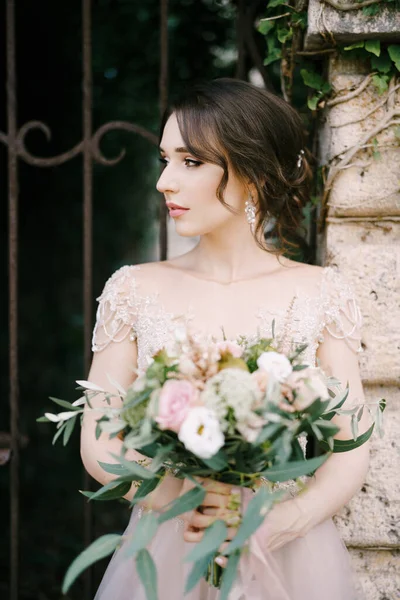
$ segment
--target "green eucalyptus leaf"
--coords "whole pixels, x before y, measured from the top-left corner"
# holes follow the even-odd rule
[[[192,590],[200,580],[201,578],[206,576],[208,569],[208,565],[210,561],[214,559],[215,553],[213,552],[195,562],[191,571],[187,579],[185,587],[185,595]]]
[[[346,440],[334,440],[333,452],[336,453],[342,452],[346,452],[356,448],[362,445],[370,438],[374,428],[374,423],[366,432],[358,437],[357,441],[352,439]],[[329,447],[327,442],[323,441],[319,443],[323,449],[327,449]]]
[[[195,562],[208,556],[216,551],[226,539],[228,531],[225,522],[219,519],[215,521],[210,526],[205,529],[204,534],[200,542],[194,545],[194,547],[189,554],[185,556],[185,561],[193,561]]]
[[[214,471],[220,471],[228,467],[228,463],[227,458],[224,453],[220,450],[219,452],[209,459],[201,459],[203,463],[205,463],[208,467]]]
[[[141,549],[136,556],[136,567],[141,581],[145,590],[147,600],[158,600],[157,585],[157,571],[153,560],[147,549]]]
[[[336,415],[335,410],[336,410],[340,409],[346,400],[348,396],[349,392],[349,389],[348,384],[345,389],[342,393],[335,395],[335,404],[328,412],[321,415],[321,419],[322,418],[326,420],[330,420]]]
[[[54,436],[52,441],[52,445],[54,445],[58,438],[65,429],[67,425],[68,421],[66,421],[61,425]]]
[[[125,467],[129,473],[141,479],[153,479],[155,476],[155,474],[135,461],[130,461],[121,456],[119,456],[113,453],[110,453],[111,456],[118,461],[121,465]]]
[[[289,462],[285,465],[279,466],[274,466],[262,472],[260,475],[273,482],[283,482],[312,473],[324,463],[330,455],[328,454],[327,454],[307,460]]]
[[[156,478],[149,480],[143,480],[132,499],[130,506],[134,506],[137,502],[144,498],[154,490],[158,486],[161,481],[161,476],[160,479]]]
[[[222,578],[220,594],[219,596],[220,600],[228,600],[231,589],[236,577],[239,562],[241,553],[241,549],[238,549],[230,555],[228,561],[227,565],[224,570]]]
[[[121,498],[125,496],[129,491],[131,486],[131,482],[122,482],[117,485],[109,489],[102,494],[96,497],[97,500],[102,501],[107,501]],[[94,492],[84,491],[80,491],[81,494],[89,498],[89,499],[93,499]]]
[[[75,559],[70,566],[67,571],[62,584],[62,589],[63,595],[67,593],[71,586],[77,578],[87,567],[113,553],[120,543],[122,536],[115,534],[107,534],[97,539],[87,548],[80,554]]]
[[[129,488],[127,490],[123,495],[129,491],[132,480],[124,481],[124,478],[118,478],[120,479],[115,479],[111,481],[104,485],[95,492],[87,492],[80,490],[78,491],[89,498],[89,500],[101,499],[113,499],[108,497],[109,492],[113,492],[116,488],[117,490],[121,484],[128,484]],[[121,497],[121,494],[120,494],[115,497]]]
[[[69,440],[74,429],[74,428],[76,421],[76,417],[73,417],[68,420],[64,429],[63,441],[63,445],[66,446]]]
[[[123,557],[130,557],[135,556],[137,552],[147,547],[147,546],[151,541],[156,533],[158,528],[158,520],[156,515],[151,512],[143,513],[137,523],[131,540],[126,545],[123,552]]]
[[[36,422],[52,422],[47,417],[43,416],[38,418],[37,417]]]
[[[75,406],[71,403],[67,401],[53,397],[49,397],[50,400],[63,407],[68,409],[70,411],[78,411],[82,410],[79,406]]]
[[[197,508],[205,498],[206,492],[205,488],[194,487],[183,495],[179,497],[167,506],[167,509],[159,517],[159,522],[160,524],[184,513]]]
[[[246,512],[235,536],[222,554],[228,555],[236,550],[240,550],[249,538],[258,528],[263,522],[267,513],[271,508],[274,502],[283,495],[282,491],[273,493],[269,492],[266,486],[261,486],[249,503]]]
[[[108,473],[114,474],[120,476],[125,476],[130,474],[130,471],[120,464],[114,463],[106,463],[99,461],[98,462],[99,466],[105,471]]]

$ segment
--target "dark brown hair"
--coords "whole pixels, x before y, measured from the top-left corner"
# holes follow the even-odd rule
[[[217,196],[220,202],[232,210],[225,202],[223,195],[228,181],[229,167],[245,183],[252,182],[257,189],[259,202],[257,207],[255,237],[258,244],[265,249],[262,240],[277,240],[277,246],[270,251],[277,254],[291,253],[291,248],[298,245],[289,241],[286,236],[297,233],[303,218],[302,209],[309,200],[312,170],[307,159],[310,155],[305,145],[304,128],[299,114],[282,98],[242,80],[220,78],[207,82],[195,84],[186,90],[165,112],[161,121],[160,140],[166,123],[171,114],[175,113],[183,140],[190,153],[201,160],[221,166],[224,172],[217,190]],[[302,156],[301,167],[297,166],[299,153],[303,148],[306,153]]]

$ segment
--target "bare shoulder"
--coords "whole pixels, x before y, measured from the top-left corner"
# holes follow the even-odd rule
[[[327,268],[317,265],[312,265],[286,259],[282,267],[282,273],[285,273],[285,276],[289,278],[291,282],[295,286],[300,286],[310,292],[316,292],[319,288],[326,269]]]

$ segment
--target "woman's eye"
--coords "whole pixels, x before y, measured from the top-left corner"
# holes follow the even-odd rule
[[[190,167],[196,167],[204,163],[202,163],[202,162],[187,158],[185,160],[186,165]]]
[[[184,161],[185,165],[190,168],[199,166],[202,164],[204,164],[200,161],[197,161],[193,159],[186,158]],[[162,157],[159,157],[158,159],[162,164],[166,166],[169,162],[169,161]]]

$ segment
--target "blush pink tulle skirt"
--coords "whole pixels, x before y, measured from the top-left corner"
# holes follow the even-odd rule
[[[240,573],[229,596],[229,600],[363,600],[363,595],[357,592],[348,552],[338,533],[333,521],[329,519],[311,530],[303,537],[288,543],[279,550],[265,554],[257,547],[241,559],[239,569]],[[219,594],[217,589],[210,586],[203,580],[188,594],[184,594],[186,579],[192,567],[192,563],[183,562],[184,556],[193,548],[193,544],[186,543],[183,539],[183,528],[181,519],[175,519],[162,524],[148,548],[156,565],[158,578],[157,583],[159,600],[218,600]],[[114,554],[106,570],[94,600],[146,600],[144,589],[137,573],[134,559],[123,557],[124,544]],[[142,513],[141,509],[135,506],[124,535],[129,536],[134,535],[135,528]]]

